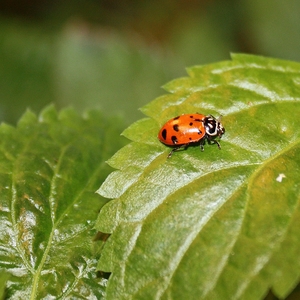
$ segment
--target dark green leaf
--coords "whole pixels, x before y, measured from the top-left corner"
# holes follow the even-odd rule
[[[0,259],[1,267],[12,273],[8,282],[8,296],[14,299],[100,299],[104,292],[105,280],[96,277],[97,254],[93,248],[93,242],[96,232],[93,228],[99,210],[106,201],[95,193],[96,187],[108,175],[109,169],[104,162],[119,146],[119,142],[110,143],[112,139],[118,137],[117,127],[111,122],[107,122],[101,113],[95,111],[87,113],[83,118],[70,109],[57,114],[53,107],[48,107],[38,118],[29,111],[24,115],[16,128],[4,124],[0,125],[0,182],[1,196],[0,215],[1,221],[0,240],[1,244]]]
[[[188,70],[190,77],[175,80],[164,86],[171,94],[160,97],[141,110],[150,118],[137,122],[123,133],[133,142],[118,152],[109,160],[109,164],[118,170],[109,176],[98,192],[105,197],[115,198],[101,209],[97,225],[100,231],[113,234],[108,240],[98,266],[100,270],[113,272],[108,282],[107,299],[261,299],[271,288],[278,297],[285,297],[298,282],[300,274],[300,180],[300,64],[291,62],[246,55],[233,55],[231,60],[204,66],[193,67]],[[176,152],[167,160],[169,149],[157,140],[158,129],[169,119],[180,114],[196,112],[221,116],[227,132],[221,141],[222,151],[214,145],[206,145],[204,153],[192,145],[185,151]]]

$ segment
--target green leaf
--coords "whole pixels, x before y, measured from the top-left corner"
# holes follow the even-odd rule
[[[112,233],[105,246],[98,265],[99,270],[112,272],[107,288],[107,299],[261,299],[271,288],[277,296],[284,297],[293,289],[299,280],[300,272],[300,180],[300,64],[256,56],[234,54],[232,60],[188,69],[189,77],[175,80],[164,86],[171,93],[158,98],[141,110],[149,117],[132,125],[123,134],[133,142],[115,154],[107,163],[118,170],[111,174],[98,191],[103,196],[114,199],[104,206],[97,221],[97,229],[103,232]],[[187,150],[176,152],[167,160],[169,149],[157,140],[158,129],[169,119],[180,114],[196,112],[221,116],[226,132],[221,141],[222,151],[214,145],[206,145],[204,153],[197,147],[190,146]]]
[[[5,290],[7,282],[7,281],[9,278],[10,277],[8,273],[3,270],[0,270],[0,299],[5,299]]]
[[[58,114],[52,106],[43,111],[39,117],[28,111],[22,118],[16,128],[4,124],[0,125],[0,187],[1,191],[0,210],[0,241],[1,245],[0,256],[0,266],[11,274],[7,284],[9,297],[13,299],[101,299],[105,289],[105,280],[96,277],[97,254],[94,248],[95,229],[93,229],[99,210],[107,201],[95,194],[95,190],[108,174],[109,168],[104,162],[121,145],[116,138],[118,133],[117,122],[108,122],[99,111],[91,111],[80,117],[72,109],[64,110]],[[113,137],[116,141],[112,142]]]

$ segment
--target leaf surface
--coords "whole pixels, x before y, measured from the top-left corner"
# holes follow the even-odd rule
[[[81,117],[70,109],[57,113],[52,106],[43,111],[39,117],[28,111],[22,118],[16,128],[4,124],[0,126],[1,141],[0,146],[0,220],[0,241],[1,245],[0,256],[1,267],[11,274],[7,283],[8,297],[15,299],[101,299],[105,289],[105,281],[96,277],[96,264],[98,255],[94,249],[93,242],[96,232],[93,228],[99,210],[107,201],[95,193],[96,187],[107,175],[109,170],[104,161],[119,147],[118,143],[111,143],[112,137],[117,137],[117,128],[105,120],[100,112],[92,111]]]
[[[160,97],[141,109],[148,117],[133,124],[123,134],[133,142],[112,156],[108,163],[117,170],[108,177],[98,192],[105,197],[114,199],[103,207],[98,218],[97,229],[103,232],[112,233],[106,244],[98,266],[100,270],[112,272],[107,288],[107,299],[261,299],[271,288],[278,297],[285,297],[297,284],[300,274],[299,254],[300,250],[300,176],[300,64],[286,61],[255,56],[234,54],[232,60],[188,69],[189,77],[177,79],[164,86],[171,93]],[[164,123],[177,115],[196,112],[221,116],[226,132],[221,141],[222,151],[214,145],[206,145],[203,153],[196,147],[190,146],[187,150],[175,152],[171,158],[166,159],[170,149],[157,141],[157,133]]]

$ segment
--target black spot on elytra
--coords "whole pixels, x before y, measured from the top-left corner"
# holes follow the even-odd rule
[[[176,125],[173,125],[173,129],[177,132],[179,131],[179,127],[178,124],[174,124]]]
[[[176,136],[172,136],[171,139],[173,143],[173,144],[177,144],[178,142],[178,140]]]
[[[165,129],[163,129],[162,134],[163,139],[166,140],[167,132],[167,130]]]
[[[202,122],[202,120],[200,119],[196,119],[193,121],[198,122]]]
[[[192,126],[193,126],[193,122],[190,122],[189,125]]]

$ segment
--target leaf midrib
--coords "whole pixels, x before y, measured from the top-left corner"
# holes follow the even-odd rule
[[[73,199],[74,199],[66,208],[65,210],[56,221],[54,221],[55,217],[53,213],[53,209],[51,209],[51,215],[53,223],[52,229],[43,255],[41,261],[37,270],[34,276],[33,285],[32,291],[30,299],[32,300],[36,299],[38,285],[41,273],[46,260],[48,254],[51,248],[52,243],[54,236],[55,231],[62,220],[66,213],[78,200],[87,189],[87,187],[94,185],[97,173],[101,170],[105,163],[103,160],[100,160],[98,167],[94,169],[94,172],[89,176],[86,184]],[[60,169],[61,163],[65,154],[67,150],[72,144],[73,140],[67,145],[65,146],[61,152],[58,162],[54,170],[54,174],[51,183],[51,188],[49,197],[50,201],[55,202],[55,197],[52,196],[55,195],[55,187],[56,187],[55,183],[57,178],[59,178],[58,174]],[[64,297],[71,293],[74,287],[78,282],[82,276],[76,276],[74,282],[70,286],[64,293]],[[81,272],[84,273],[84,270]]]
[[[59,219],[56,222],[54,221],[55,217],[53,206],[51,204],[54,200],[55,191],[56,187],[56,180],[58,177],[59,172],[61,164],[62,161],[66,151],[70,145],[71,144],[67,144],[62,150],[57,164],[54,169],[54,173],[51,181],[51,185],[49,199],[51,218],[53,224],[48,240],[46,247],[38,267],[34,273],[33,278],[32,290],[31,292],[30,299],[32,300],[36,299],[38,286],[41,273],[46,260],[48,254],[51,248],[51,246],[53,239],[55,230],[56,230]]]

